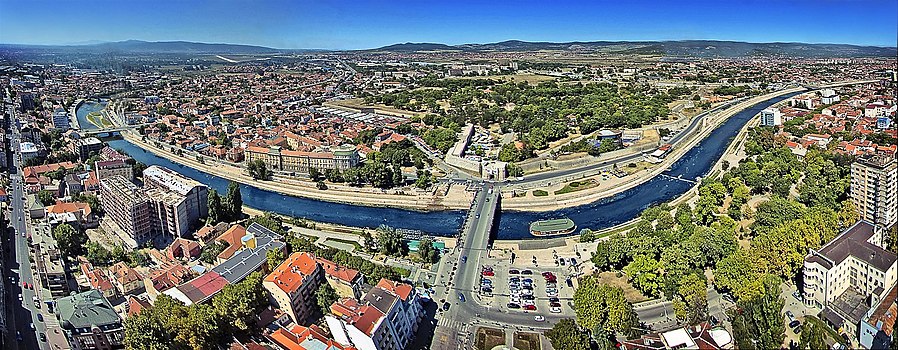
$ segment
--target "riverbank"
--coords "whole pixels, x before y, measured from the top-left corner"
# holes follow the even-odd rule
[[[742,102],[719,113],[707,116],[697,134],[691,136],[683,146],[677,147],[660,163],[621,178],[613,177],[606,179],[600,174],[589,177],[576,179],[580,181],[596,181],[598,185],[590,188],[556,195],[554,192],[563,188],[564,182],[558,183],[553,187],[544,190],[549,194],[545,196],[534,196],[532,192],[527,191],[524,196],[516,197],[503,193],[503,209],[522,211],[532,211],[536,212],[556,210],[591,203],[621,193],[641,184],[648,180],[657,176],[664,172],[701,141],[716,129],[718,125],[734,115],[756,104],[784,95],[804,90],[803,88],[793,88],[755,97]],[[618,169],[627,169],[626,164],[618,164]],[[623,163],[639,163],[636,159]]]
[[[257,180],[243,173],[243,169],[220,163],[207,157],[201,162],[191,158],[177,155],[170,150],[152,144],[129,132],[125,132],[121,134],[125,140],[158,156],[212,175],[265,190],[285,195],[332,202],[375,207],[388,207],[401,208],[421,211],[464,210],[469,208],[474,193],[466,191],[464,185],[448,184],[442,184],[432,191],[425,194],[394,194],[378,193],[376,189],[364,189],[352,191],[346,191],[341,188],[347,186],[328,184],[328,190],[318,190],[314,182],[300,181],[294,181],[283,179],[268,181]],[[445,192],[444,196],[438,196],[433,192]],[[216,164],[206,164],[206,160],[210,161]]]

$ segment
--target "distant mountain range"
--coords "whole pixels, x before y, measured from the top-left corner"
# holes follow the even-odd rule
[[[0,45],[0,48],[26,49],[72,53],[149,54],[183,54],[187,53],[202,54],[268,54],[288,51],[259,46],[234,44],[204,43],[181,41],[168,41],[152,42],[137,40],[128,40],[126,41],[97,43],[80,45],[26,45],[6,44]]]
[[[531,42],[515,40],[494,43],[478,44],[449,45],[438,43],[400,43],[374,49],[345,51],[375,53],[379,52],[400,53],[445,51],[451,52],[532,51],[548,50],[559,51],[654,55],[669,57],[727,58],[740,57],[813,57],[817,58],[836,57],[895,57],[898,53],[897,47],[884,47],[841,44],[771,43],[754,43],[731,41],[694,40],[672,41],[603,41],[581,42]],[[323,50],[278,49],[251,45],[204,43],[181,41],[152,42],[136,40],[114,42],[94,43],[79,45],[30,45],[0,44],[0,49],[12,49],[67,53],[130,54],[269,54],[282,52],[325,51]]]
[[[894,47],[863,46],[843,44],[770,43],[754,43],[731,41],[694,40],[672,41],[604,41],[582,42],[530,42],[515,40],[510,40],[496,43],[452,45],[433,43],[412,43],[396,44],[364,51],[375,52],[392,52],[403,53],[433,51],[485,52],[492,51],[538,51],[543,50],[562,51],[601,52],[610,53],[658,55],[672,57],[722,57],[726,58],[739,57],[771,57],[775,56],[798,57],[895,57],[898,50]]]

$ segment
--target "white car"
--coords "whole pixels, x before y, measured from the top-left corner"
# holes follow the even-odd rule
[[[532,290],[527,289],[523,289],[522,291],[521,289],[521,294],[524,295],[533,295],[533,294]]]
[[[534,316],[534,321],[538,322],[542,322],[545,321],[545,317],[540,315],[536,315],[538,316]]]
[[[523,300],[522,306],[523,305],[535,305],[534,301],[532,300]]]
[[[550,307],[550,312],[555,313],[561,313],[561,311],[562,311],[560,307]]]

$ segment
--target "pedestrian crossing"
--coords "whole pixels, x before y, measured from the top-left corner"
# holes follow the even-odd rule
[[[459,331],[463,331],[467,328],[467,324],[460,321],[454,320],[447,318],[442,318],[438,321],[437,325],[452,329]]]

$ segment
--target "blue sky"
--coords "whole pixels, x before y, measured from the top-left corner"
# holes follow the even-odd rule
[[[532,41],[659,40],[703,39],[760,42],[782,41],[895,46],[898,38],[898,0],[728,0],[706,1],[671,0],[663,1],[555,1],[449,0],[439,1],[297,0],[293,1],[207,0],[194,1],[146,0],[95,1],[91,0],[0,0],[0,43],[58,44],[135,39],[153,41],[178,40],[250,44],[281,48],[362,49],[404,42],[435,42],[451,44],[495,42],[512,39]]]

